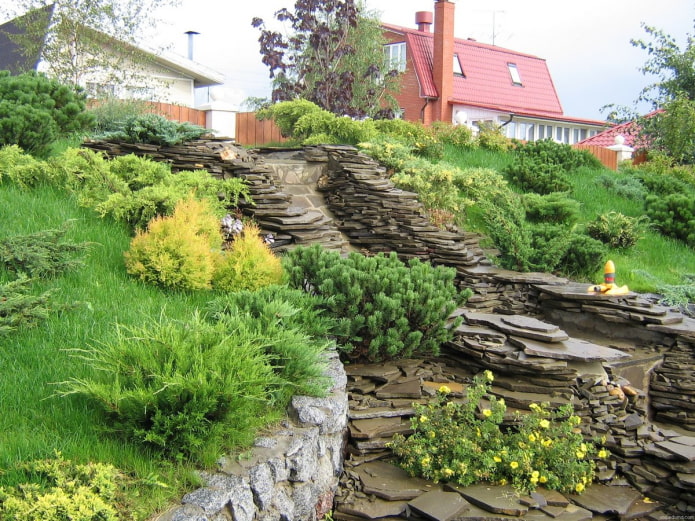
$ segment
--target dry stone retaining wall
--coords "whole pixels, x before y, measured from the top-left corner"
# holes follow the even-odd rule
[[[159,517],[158,521],[221,521],[225,520],[244,521],[314,521],[322,519],[332,508],[334,496],[343,467],[343,452],[347,419],[346,375],[335,351],[329,356],[328,373],[335,385],[327,398],[294,396],[289,411],[289,418],[280,429],[264,437],[258,438],[250,451],[235,459],[222,458],[217,471],[201,473],[206,485],[184,496],[181,504]]]

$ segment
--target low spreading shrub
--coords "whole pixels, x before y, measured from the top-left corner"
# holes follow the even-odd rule
[[[336,336],[344,356],[354,360],[377,361],[408,357],[420,354],[438,354],[441,345],[451,338],[452,332],[447,326],[447,319],[458,304],[469,295],[459,295],[454,284],[454,269],[432,266],[414,259],[405,264],[394,254],[369,257],[353,252],[345,259],[336,252],[328,252],[317,245],[309,248],[296,248],[285,256],[285,266],[290,285],[326,298],[326,313],[331,317],[347,319],[348,332]]]
[[[591,237],[600,241],[612,248],[628,248],[634,246],[643,235],[645,226],[645,219],[626,216],[619,212],[612,211],[600,215],[586,225],[587,234]]]
[[[215,251],[221,250],[222,240],[219,221],[209,205],[204,201],[192,197],[178,202],[172,216],[155,217],[149,224],[145,232],[138,231],[125,255],[126,270],[144,282],[165,287],[191,290],[210,289],[215,266]]]
[[[173,146],[202,137],[210,131],[206,128],[186,122],[179,122],[171,121],[160,115],[154,114],[135,114],[124,119],[121,128],[93,136],[99,139],[114,140],[120,140],[130,143],[140,143],[169,146]]]
[[[398,459],[398,464],[413,476],[420,476],[437,482],[444,481],[466,486],[481,482],[504,485],[508,483],[521,493],[531,492],[539,486],[568,493],[582,493],[594,478],[595,468],[594,457],[607,458],[609,453],[584,440],[578,428],[582,420],[574,414],[571,404],[551,411],[546,404],[531,404],[531,413],[517,414],[518,427],[506,428],[503,424],[506,407],[505,401],[490,394],[490,386],[494,378],[490,370],[476,376],[466,391],[466,401],[452,400],[448,397],[450,390],[445,386],[440,387],[435,400],[427,405],[415,404],[415,414],[411,421],[413,433],[407,438],[397,433],[389,445]]]
[[[431,127],[427,127],[420,123],[399,119],[385,119],[375,121],[374,125],[377,131],[389,137],[398,139],[407,146],[412,148],[414,154],[421,157],[433,160],[437,160],[443,158],[443,144],[437,137],[434,131]]]
[[[603,267],[608,252],[606,246],[601,242],[586,235],[579,233],[572,233],[569,237],[569,245],[561,259],[560,258],[557,267],[560,272],[568,276],[589,277]]]
[[[272,339],[257,325],[235,317],[212,324],[195,316],[184,323],[162,318],[154,324],[130,328],[120,327],[113,338],[95,346],[71,352],[94,370],[94,378],[74,379],[62,383],[58,392],[62,396],[77,394],[88,398],[104,418],[106,426],[113,434],[174,460],[204,461],[219,456],[219,451],[229,448],[230,440],[236,434],[252,432],[268,408],[270,391],[278,384],[268,354],[258,347],[287,340],[282,336]]]
[[[128,478],[111,465],[98,463],[79,464],[64,460],[59,453],[56,458],[22,463],[17,470],[27,475],[27,480],[31,480],[16,487],[0,488],[0,519],[30,521],[117,521],[122,518],[119,511],[122,506],[123,492]]]
[[[554,192],[545,195],[541,195],[534,193],[528,193],[523,195],[523,203],[526,213],[527,220],[534,223],[549,223],[570,225],[576,223],[579,218],[580,206],[579,202],[568,197],[567,193],[561,192]]]
[[[0,266],[7,270],[16,274],[39,278],[52,278],[69,271],[77,269],[84,264],[83,256],[91,246],[87,243],[76,243],[64,240],[65,235],[72,222],[68,222],[59,229],[45,230],[30,234],[10,237],[0,240]]]
[[[0,337],[7,335],[19,329],[31,327],[48,318],[55,309],[52,303],[53,291],[49,290],[39,295],[32,295],[31,280],[24,277],[20,277],[14,280],[5,282],[0,281]]]
[[[648,191],[641,181],[632,175],[618,175],[613,173],[601,175],[596,180],[604,187],[616,195],[627,199],[639,201],[644,199]]]

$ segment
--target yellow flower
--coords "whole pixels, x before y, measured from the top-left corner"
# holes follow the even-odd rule
[[[419,418],[419,422],[422,423],[426,423],[428,421],[428,417],[424,415],[421,415]]]
[[[529,481],[535,486],[538,483],[539,479],[540,478],[537,478],[531,477]]]
[[[492,415],[492,411],[489,409],[484,409],[483,408],[482,413],[485,417],[490,417]]]
[[[547,477],[543,476],[540,476],[539,478],[539,482],[542,483],[546,483],[547,481]]]
[[[496,463],[499,463],[503,460],[498,456],[494,456],[493,459]]]
[[[542,443],[543,446],[546,447],[546,448],[551,446],[552,444],[552,440],[548,438],[549,439],[545,439]]]
[[[539,405],[535,403],[531,403],[528,408],[532,411],[536,412],[540,411],[540,407]]]
[[[519,465],[517,461],[513,461],[510,463],[510,467],[513,469],[517,469]]]
[[[431,458],[426,456],[427,457],[422,458],[421,462],[420,462],[423,467],[425,467],[429,466],[431,462]]]
[[[436,433],[433,431],[428,431],[428,433],[427,434],[430,439],[434,439],[436,437]]]
[[[531,442],[535,442],[536,440],[536,436],[532,433],[528,435],[528,440]]]
[[[568,421],[572,425],[579,425],[581,422],[581,418],[575,415],[571,415]]]
[[[585,443],[581,443],[580,448],[581,451],[585,452],[587,451],[587,447]]]
[[[451,389],[447,386],[446,385],[442,385],[438,390],[439,393],[445,395],[447,395],[451,393]]]
[[[489,370],[485,370],[484,373],[485,378],[490,382],[494,381],[494,377],[493,373]]]
[[[503,486],[507,484],[507,480],[503,478],[499,482],[500,485]]]
[[[519,448],[523,449],[526,448],[526,444],[523,442],[518,442],[518,444]]]
[[[597,456],[600,458],[607,458],[609,454],[607,450],[602,449],[598,452]]]
[[[481,438],[482,434],[480,430],[480,428],[476,427],[476,433],[479,438],[480,436]]]
[[[454,473],[454,471],[448,468],[443,468],[442,471],[443,476],[445,477],[449,477],[453,475]]]
[[[575,490],[577,493],[581,493],[585,488],[585,486],[584,484],[580,482],[575,485]]]
[[[539,422],[539,426],[544,429],[545,429],[549,428],[550,424],[549,420],[545,419],[543,419]]]
[[[540,472],[536,470],[534,470],[531,475],[533,479],[534,478],[539,478]]]
[[[585,452],[580,451],[576,451],[576,457],[579,459],[581,459],[585,457]]]

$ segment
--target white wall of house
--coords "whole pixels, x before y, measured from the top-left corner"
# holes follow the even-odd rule
[[[593,126],[574,122],[517,116],[510,119],[509,113],[480,108],[461,105],[454,105],[453,112],[453,124],[465,124],[477,130],[479,122],[489,122],[504,126],[504,132],[507,137],[527,141],[535,141],[550,138],[562,143],[573,144],[596,134],[602,130]]]

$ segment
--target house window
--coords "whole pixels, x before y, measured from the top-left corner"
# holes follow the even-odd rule
[[[105,98],[114,97],[116,92],[115,85],[111,84],[104,84],[93,82],[86,82],[86,92],[88,97],[95,99],[101,99]]]
[[[517,66],[513,63],[507,63],[508,68],[512,82],[513,85],[518,86],[522,86],[522,82],[520,76]]]
[[[390,44],[384,46],[384,50],[386,58],[387,68],[389,70],[396,70],[399,72],[404,72],[406,68],[406,45],[404,41],[400,43]]]
[[[455,76],[465,77],[462,67],[460,62],[459,55],[455,53],[453,57],[453,71]]]
[[[145,87],[128,86],[126,89],[127,97],[130,99],[134,99],[152,101],[155,97],[155,93],[154,88],[150,87]]]

